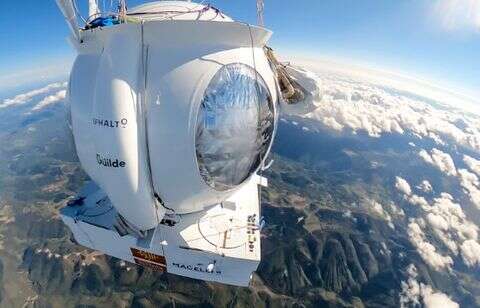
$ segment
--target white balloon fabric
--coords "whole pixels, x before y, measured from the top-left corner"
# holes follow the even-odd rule
[[[213,188],[217,190],[228,190],[242,183],[251,175],[257,171],[267,152],[273,136],[274,126],[274,114],[272,97],[262,77],[252,68],[243,64],[236,63],[223,66],[214,77],[206,90],[197,119],[196,144],[196,150],[198,165],[203,179]]]
[[[130,224],[141,230],[150,230],[158,225],[167,211],[182,214],[198,212],[226,200],[242,188],[261,166],[270,148],[275,130],[276,104],[278,100],[275,77],[263,49],[272,33],[266,29],[235,22],[208,6],[201,6],[187,2],[174,3],[197,9],[216,15],[218,20],[197,20],[188,14],[177,20],[159,18],[172,11],[173,2],[161,1],[130,11],[131,18],[150,17],[142,23],[127,23],[82,31],[82,41],[74,44],[78,53],[70,78],[69,97],[72,114],[72,125],[78,156],[85,171],[108,196],[115,208]]]

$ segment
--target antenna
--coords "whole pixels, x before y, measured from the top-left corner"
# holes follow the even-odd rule
[[[256,5],[257,3],[257,24],[262,27],[264,26],[264,19],[263,15],[264,11],[264,0],[257,0]]]

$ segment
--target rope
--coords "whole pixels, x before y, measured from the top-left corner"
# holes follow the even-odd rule
[[[257,0],[257,22],[259,26],[263,27],[264,25],[264,19],[263,15],[264,11],[264,1],[262,0]]]
[[[222,18],[226,18],[225,17],[221,11],[217,8],[209,4],[200,9],[188,9],[188,7],[186,11],[172,10],[166,11],[148,12],[128,13],[125,15],[133,17],[137,16],[160,15],[168,15],[170,14],[172,16],[166,16],[161,20],[165,19],[172,18],[180,16],[187,14],[197,13],[200,15],[196,18],[198,19],[205,13],[209,11],[209,10],[213,10],[216,14],[211,20],[215,19],[219,14]],[[203,1],[196,7],[200,7],[204,1]]]

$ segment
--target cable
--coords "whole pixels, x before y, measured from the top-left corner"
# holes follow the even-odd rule
[[[76,2],[76,0],[72,0],[72,2],[74,9],[76,13],[85,23],[86,24],[87,24],[87,20],[85,20],[85,19],[78,8]]]

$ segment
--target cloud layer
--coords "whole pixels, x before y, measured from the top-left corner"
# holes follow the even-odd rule
[[[34,98],[38,96],[47,94],[54,90],[66,87],[67,83],[60,83],[56,83],[50,84],[42,88],[36,89],[16,96],[12,98],[4,99],[0,104],[0,109],[22,105],[31,102]]]
[[[465,169],[461,169],[458,171],[461,185],[473,204],[477,206],[478,209],[480,209],[480,181],[476,174],[472,173]]]
[[[432,105],[432,100],[398,90],[373,84],[365,80],[361,80],[350,77],[320,72],[323,94],[317,95],[304,106],[288,107],[284,108],[284,112],[301,116],[319,121],[323,125],[340,132],[364,132],[372,137],[379,137],[385,134],[406,134],[414,136],[418,139],[428,139],[440,146],[452,142],[480,153],[480,118],[466,115],[465,111],[442,104]]]
[[[418,273],[416,268],[412,263],[407,268],[407,273],[408,277],[407,281],[402,281],[402,291],[400,295],[400,303],[401,307],[414,307],[422,305],[427,308],[435,308],[439,307],[446,308],[458,308],[459,304],[453,301],[452,299],[442,292],[436,291],[429,285],[422,283],[418,281]]]
[[[442,193],[430,202],[423,197],[412,193],[410,184],[404,179],[400,177],[396,177],[396,182],[395,187],[412,206],[419,207],[423,212],[423,217],[417,218],[411,218],[408,227],[408,233],[410,240],[426,263],[437,270],[450,269],[454,262],[452,257],[440,253],[437,248],[428,238],[425,234],[425,230],[429,230],[433,234],[437,241],[441,242],[447,250],[455,256],[460,255],[467,266],[473,266],[480,265],[480,248],[480,243],[478,240],[478,226],[468,220],[460,205],[454,202],[454,198],[449,193]],[[466,170],[462,169],[458,172],[462,175]],[[469,173],[469,176],[476,176]],[[469,181],[473,181],[469,177]]]
[[[447,175],[454,176],[458,173],[452,158],[450,155],[435,148],[433,148],[429,154],[426,150],[421,150],[418,155],[426,162],[436,167],[441,171]]]
[[[49,106],[65,99],[66,95],[66,90],[61,90],[56,93],[48,96],[43,99],[32,108],[32,111],[39,111]]]
[[[360,78],[331,71],[327,73],[320,71],[323,93],[308,101],[307,106],[285,108],[284,112],[309,119],[314,120],[312,126],[318,125],[322,128],[326,127],[342,134],[364,134],[372,138],[377,138],[387,135],[404,135],[407,151],[419,159],[413,162],[418,168],[430,166],[440,171],[444,178],[440,179],[419,178],[419,172],[405,177],[416,181],[411,183],[401,176],[394,177],[394,186],[406,206],[405,212],[394,204],[389,208],[377,201],[366,202],[370,212],[381,217],[393,228],[402,221],[407,223],[407,234],[410,241],[420,256],[430,269],[448,274],[458,270],[457,263],[462,263],[471,268],[480,268],[480,252],[479,227],[466,214],[467,210],[472,210],[468,200],[480,210],[480,116],[447,103],[424,97],[406,89],[393,88],[385,84],[375,83],[366,78]],[[402,283],[401,306],[421,305],[428,307],[458,307],[458,304],[445,294],[434,290],[429,286],[418,281],[416,269],[413,265],[409,268],[411,278]],[[432,174],[426,171],[425,176]]]
[[[469,168],[472,172],[476,173],[477,176],[480,176],[480,160],[476,160],[476,159],[471,157],[467,155],[464,155],[463,161]]]

